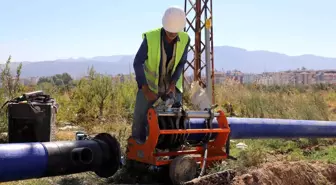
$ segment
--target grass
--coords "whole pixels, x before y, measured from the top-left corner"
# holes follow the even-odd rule
[[[336,120],[336,95],[335,90],[331,90],[313,87],[269,87],[254,85],[242,85],[229,81],[224,82],[226,83],[216,86],[216,102],[220,105],[219,108],[224,110],[228,115],[233,113],[225,109],[228,103],[232,104],[234,113],[239,117],[274,118],[283,118],[313,120]],[[124,153],[126,142],[131,130],[132,114],[135,101],[136,85],[134,82],[128,82],[115,84],[113,93],[109,95],[104,105],[103,116],[98,115],[99,109],[98,102],[95,98],[89,99],[87,94],[83,95],[83,89],[73,88],[68,91],[55,91],[51,94],[61,106],[57,115],[57,121],[60,127],[66,121],[81,127],[90,134],[94,134],[102,132],[107,132],[116,136],[121,144]],[[279,139],[253,140],[249,140],[239,140],[231,141],[231,155],[238,157],[237,161],[228,160],[226,163],[222,163],[215,166],[209,171],[210,173],[231,168],[243,170],[249,167],[254,167],[268,161],[287,160],[291,161],[302,160],[318,160],[336,163],[336,139],[320,139],[316,140],[308,139]],[[30,180],[7,183],[4,185],[12,185],[29,184],[33,185],[54,184],[76,184],[105,183],[101,180],[90,173],[79,174],[62,177],[45,178],[37,180]],[[57,140],[74,140],[74,132],[70,131],[59,131],[57,134]],[[249,147],[245,150],[237,149],[235,146],[238,142],[243,142]],[[190,107],[190,102],[187,91],[184,96],[185,105]],[[87,89],[86,93],[91,91]]]

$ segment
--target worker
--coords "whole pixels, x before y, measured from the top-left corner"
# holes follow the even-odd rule
[[[143,143],[146,139],[148,133],[146,128],[148,124],[147,119],[147,111],[156,101],[164,95],[170,94],[174,97],[176,102],[182,103],[183,86],[182,85],[183,77],[182,73],[187,59],[188,47],[190,42],[190,38],[184,30],[186,23],[186,14],[181,8],[174,6],[168,8],[163,15],[162,22],[163,27],[151,30],[143,34],[143,40],[139,49],[135,57],[133,65],[138,86],[138,91],[136,97],[136,101],[134,111],[132,130],[132,137],[140,143]]]

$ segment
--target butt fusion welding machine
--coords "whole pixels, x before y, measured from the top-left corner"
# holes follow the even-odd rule
[[[229,136],[230,130],[227,119],[223,111],[213,112],[215,106],[207,110],[201,111],[184,111],[181,105],[173,104],[172,95],[165,98],[161,98],[163,101],[161,105],[151,107],[147,112],[148,128],[147,138],[144,143],[140,144],[131,137],[128,139],[127,156],[127,160],[131,160],[149,165],[160,167],[169,166],[169,174],[170,178],[174,184],[178,184],[184,181],[188,181],[196,177],[199,169],[198,165],[201,166],[200,176],[204,173],[204,169],[215,163],[227,158],[227,154],[224,149]]]

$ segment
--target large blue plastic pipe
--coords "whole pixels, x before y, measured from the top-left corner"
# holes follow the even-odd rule
[[[104,142],[108,140],[89,140],[61,142],[39,143],[0,144],[0,182],[33,178],[37,178],[49,176],[62,175],[94,170],[100,168],[105,170],[109,167],[114,168],[107,174],[101,170],[100,174],[103,176],[111,176],[108,174],[114,174],[118,167],[120,160],[120,154],[112,155],[111,154],[121,152],[118,150],[113,152],[116,147],[115,142]],[[267,138],[287,138],[291,137],[298,138],[311,138],[315,137],[328,138],[336,138],[336,121],[318,121],[279,119],[238,118],[228,118],[231,131],[231,139],[238,139]],[[90,149],[93,153],[93,158],[91,164],[83,163],[78,163],[74,159],[70,159],[71,154],[77,149],[85,148]],[[205,119],[191,119],[187,124],[187,128],[194,129],[201,128],[205,128]],[[199,141],[204,139],[205,134],[190,134],[187,140]],[[212,128],[218,128],[218,124],[215,119],[212,124]]]
[[[327,121],[305,120],[277,119],[253,118],[232,118],[231,116],[228,120],[231,130],[230,137],[234,139],[242,139],[265,138],[336,138],[336,121]]]
[[[304,120],[278,119],[251,118],[237,118],[229,117],[228,120],[231,129],[230,138],[234,139],[273,138],[336,138],[336,121],[326,121]],[[191,120],[186,124],[188,129],[197,129],[206,128],[205,123],[205,119],[195,118]],[[205,134],[190,134],[187,140],[194,141],[201,141],[205,136]],[[212,125],[213,128],[218,128],[218,123],[216,119],[214,119]],[[215,134],[211,137],[214,138]]]
[[[28,143],[24,144],[0,144],[0,179],[2,182],[5,181],[20,179],[26,179],[43,176],[46,170],[48,161],[48,154],[44,146],[40,143]]]
[[[187,129],[202,129],[206,128],[206,123],[205,119],[201,118],[193,118],[189,120],[186,125],[187,127]],[[205,139],[206,134],[190,134],[187,138],[188,141],[195,141],[197,142],[202,140]],[[218,128],[218,123],[216,119],[214,119],[212,124],[212,128]],[[217,134],[215,133],[214,135],[213,133],[210,139],[214,139]]]
[[[29,179],[72,174],[81,172],[94,171],[99,177],[110,177],[119,169],[121,157],[120,154],[120,146],[116,139],[109,135],[110,134],[101,133],[91,140],[69,141],[24,143],[0,144],[0,182]]]

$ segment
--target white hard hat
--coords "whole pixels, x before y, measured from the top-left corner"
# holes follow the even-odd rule
[[[184,11],[184,10],[179,7],[175,6],[171,6],[173,7],[170,7],[166,10],[162,19],[163,28],[167,31],[173,33],[182,32],[186,24],[186,15]]]

